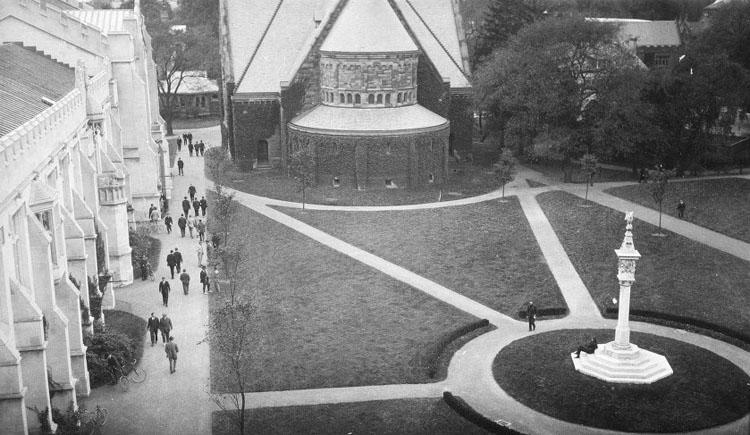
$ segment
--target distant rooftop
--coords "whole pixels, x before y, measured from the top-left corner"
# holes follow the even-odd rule
[[[124,19],[134,19],[135,15],[132,9],[89,9],[87,10],[72,10],[66,11],[67,14],[97,28],[105,34],[125,32]]]
[[[40,52],[14,44],[1,44],[0,49],[0,136],[4,136],[33,118],[61,99],[75,88],[75,71],[68,66],[58,62]]]
[[[183,78],[177,93],[179,95],[219,92],[219,88],[216,80],[208,79],[206,71],[185,71]]]

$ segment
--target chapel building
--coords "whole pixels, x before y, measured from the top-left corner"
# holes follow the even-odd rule
[[[287,166],[291,155],[303,148],[313,155],[316,182],[359,188],[414,186],[445,182],[449,156],[471,151],[472,110],[467,47],[457,0],[285,0],[266,2],[223,0],[222,59],[225,109],[224,134],[235,160],[249,160],[255,168]]]

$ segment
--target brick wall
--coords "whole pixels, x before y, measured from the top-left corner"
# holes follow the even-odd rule
[[[444,183],[449,132],[447,128],[440,131],[397,136],[336,136],[303,132],[289,128],[289,140],[292,148],[309,147],[314,150],[316,165],[316,179],[319,184],[331,184],[334,177],[338,177],[343,187],[385,188],[385,179],[391,179],[400,187],[413,187],[430,183],[440,184]]]

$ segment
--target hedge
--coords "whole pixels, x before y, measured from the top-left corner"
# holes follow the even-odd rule
[[[156,271],[158,266],[161,249],[161,243],[158,239],[151,237],[147,226],[139,226],[135,231],[131,230],[129,233],[129,242],[132,249],[131,258],[133,269],[134,279],[141,279],[140,260],[145,254],[153,272]]]
[[[106,358],[108,353],[112,353],[123,363],[128,363],[134,359],[140,360],[143,353],[143,347],[146,324],[144,319],[129,313],[115,310],[106,310],[105,315],[107,331],[94,334],[86,343],[87,347],[87,360],[90,377],[91,387],[94,388],[105,384],[110,381]]]
[[[489,322],[486,318],[462,326],[439,337],[437,341],[426,345],[419,351],[411,361],[410,365],[420,372],[424,370],[430,379],[434,379],[438,371],[439,366],[438,361],[440,356],[449,345],[454,341],[470,333],[475,330],[489,326]]]
[[[444,401],[455,411],[464,418],[482,428],[494,434],[513,435],[519,434],[522,435],[523,433],[501,425],[491,420],[480,414],[468,405],[464,400],[459,397],[455,396],[449,391],[445,391],[443,394]]]

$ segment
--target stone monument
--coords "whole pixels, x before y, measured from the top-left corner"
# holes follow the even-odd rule
[[[580,358],[576,358],[575,352],[571,355],[576,370],[584,374],[609,382],[620,383],[649,384],[673,374],[672,368],[664,356],[642,349],[630,342],[629,313],[631,287],[635,280],[636,263],[640,258],[640,253],[634,248],[632,230],[633,212],[627,212],[625,219],[627,223],[624,239],[620,248],[615,250],[618,257],[618,279],[620,287],[619,298],[618,320],[615,332],[615,340],[599,346],[593,354],[581,353]]]

